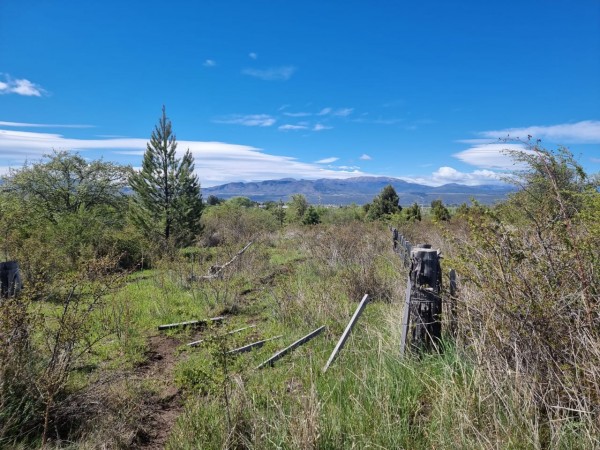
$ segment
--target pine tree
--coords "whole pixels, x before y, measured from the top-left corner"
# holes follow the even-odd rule
[[[200,221],[203,207],[199,181],[194,172],[194,162],[193,157],[188,149],[182,159],[176,158],[177,141],[172,131],[171,121],[167,117],[163,106],[161,118],[153,131],[145,152],[141,170],[130,177],[130,184],[135,193],[134,202],[134,219],[137,225],[147,232],[155,231],[167,242],[172,242],[179,246],[189,244],[201,230]]]

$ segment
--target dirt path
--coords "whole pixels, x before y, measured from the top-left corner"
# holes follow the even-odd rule
[[[148,432],[141,436],[138,448],[151,450],[164,448],[170,433],[178,417],[183,409],[181,394],[174,383],[173,370],[178,361],[177,348],[182,344],[179,340],[167,336],[157,335],[149,338],[149,349],[146,354],[147,358],[146,362],[138,368],[139,372],[142,377],[158,381],[160,390],[156,397],[149,400],[152,411],[147,428]]]

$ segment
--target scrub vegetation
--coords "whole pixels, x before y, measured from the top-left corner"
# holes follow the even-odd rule
[[[525,169],[510,177],[521,189],[505,201],[491,208],[474,202],[454,209],[437,201],[427,209],[415,204],[400,208],[394,188],[388,187],[368,206],[324,207],[308,204],[302,196],[260,207],[248,199],[212,199],[199,207],[195,179],[186,180],[194,161],[172,162],[183,197],[154,212],[148,200],[159,195],[140,177],[144,197],[122,193],[131,169],[60,152],[9,174],[2,182],[0,201],[0,247],[6,259],[19,260],[25,287],[19,296],[0,299],[0,446],[4,448],[334,449],[349,448],[466,448],[580,449],[600,448],[600,320],[599,297],[600,197],[597,178],[587,176],[565,148],[550,152],[533,142],[528,152],[513,155]],[[400,355],[399,346],[407,273],[392,246],[392,226],[413,242],[427,242],[442,250],[444,273],[454,267],[459,278],[457,335],[446,335],[442,353]],[[340,355],[326,373],[321,370],[364,293],[372,298]],[[272,354],[324,324],[326,331],[269,367],[256,368]],[[205,326],[157,330],[158,325],[223,316]],[[232,355],[229,350],[279,336],[250,352]],[[163,112],[160,125],[170,133],[170,123]],[[151,163],[145,178],[153,179]]]

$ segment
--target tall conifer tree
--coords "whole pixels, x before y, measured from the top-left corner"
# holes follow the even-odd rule
[[[167,118],[164,105],[162,115],[151,136],[145,152],[141,170],[130,177],[130,184],[135,193],[134,202],[134,221],[147,232],[154,231],[158,232],[166,242],[172,242],[178,245],[188,245],[201,230],[200,219],[203,208],[199,181],[194,172],[194,162],[193,157],[188,149],[182,159],[176,158],[177,141],[172,131],[171,121]]]

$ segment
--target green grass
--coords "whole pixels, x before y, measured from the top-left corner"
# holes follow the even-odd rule
[[[102,417],[96,432],[81,437],[76,446],[93,448],[95,443],[110,439],[114,446],[127,447],[131,442],[124,431],[110,435],[116,419],[130,433],[148,426],[148,413],[139,406],[161,390],[165,381],[152,378],[153,374],[138,376],[140,364],[146,360],[150,337],[158,335],[157,325],[225,315],[225,323],[200,330],[182,329],[160,332],[183,343],[198,339],[206,339],[198,348],[178,347],[170,385],[179,388],[185,405],[167,441],[167,448],[338,449],[342,448],[387,449],[541,448],[545,438],[539,416],[510,384],[499,390],[489,385],[480,368],[469,359],[464,348],[446,344],[443,354],[399,356],[401,321],[406,276],[385,235],[376,225],[357,234],[351,227],[345,230],[312,229],[301,234],[284,232],[252,246],[219,280],[190,281],[189,274],[206,274],[210,265],[227,261],[242,247],[236,246],[207,250],[193,262],[186,258],[130,275],[122,287],[104,298],[104,306],[91,314],[91,335],[110,332],[85,359],[86,370],[76,371],[70,380],[70,390],[84,389],[98,377],[113,373],[128,374],[124,381],[107,386],[103,394],[113,418]],[[587,427],[574,421],[565,422],[560,435],[552,437],[552,448],[593,448],[595,441],[586,434]],[[321,371],[363,294],[376,292],[338,357],[326,373]],[[256,367],[277,351],[324,324],[326,331],[269,367],[257,371]],[[236,356],[224,356],[228,350],[279,335],[284,336],[255,350]],[[60,309],[59,304],[37,304],[47,315]],[[232,335],[225,333],[250,325],[256,326]],[[363,251],[357,251],[356,236],[360,236]]]

